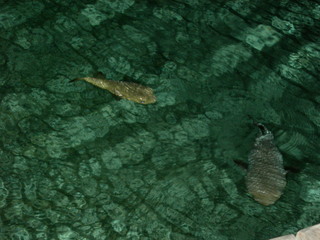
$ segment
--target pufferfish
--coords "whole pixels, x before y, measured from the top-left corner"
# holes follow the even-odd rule
[[[260,123],[255,123],[260,130],[260,132],[256,139],[253,147],[249,154],[248,158],[249,162],[248,170],[246,178],[246,184],[248,191],[253,197],[257,202],[266,206],[273,204],[280,198],[286,185],[286,177],[285,179],[286,172],[283,166],[283,158],[277,147],[273,142],[274,136],[264,125]]]
[[[148,87],[132,82],[117,81],[109,80],[102,78],[86,77],[82,77],[84,78],[77,78],[70,81],[71,82],[82,80],[92,84],[100,88],[105,89],[109,91],[115,95],[120,97],[137,103],[144,104],[149,104],[154,103],[156,102],[156,98],[154,94],[152,89]]]

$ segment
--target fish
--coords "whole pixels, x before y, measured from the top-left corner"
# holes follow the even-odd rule
[[[259,123],[254,124],[261,130],[255,140],[254,145],[249,154],[248,159],[248,169],[246,177],[246,186],[249,194],[251,194],[256,201],[261,204],[267,206],[274,204],[281,196],[285,188],[286,184],[286,172],[283,165],[283,159],[282,155],[277,147],[274,142],[274,137],[271,131],[268,130],[263,124]]]
[[[108,80],[104,78],[87,77],[83,77],[81,78],[77,78],[70,81],[71,82],[77,81],[81,81],[82,80],[92,84],[100,88],[107,90],[113,94],[121,98],[125,99],[141,104],[151,104],[156,102],[156,97],[153,92],[153,89],[149,87],[145,86],[132,82],[131,82]]]

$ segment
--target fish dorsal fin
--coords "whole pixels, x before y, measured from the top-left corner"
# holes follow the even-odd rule
[[[98,72],[93,76],[96,78],[102,79],[106,79],[105,75],[101,72],[100,71]]]
[[[234,163],[243,170],[247,171],[248,169],[248,164],[243,161],[237,159],[232,161],[234,162]]]

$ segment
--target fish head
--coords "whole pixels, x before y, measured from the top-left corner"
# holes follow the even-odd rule
[[[268,206],[273,204],[280,198],[281,194],[281,192],[279,191],[269,192],[258,190],[257,190],[253,192],[250,192],[255,200],[261,204],[265,206]]]
[[[154,97],[149,97],[140,101],[141,104],[151,104],[156,102],[156,98]]]
[[[145,93],[140,95],[140,96],[135,99],[136,102],[142,104],[151,104],[156,102],[156,98],[152,91],[150,92],[151,91],[146,91]]]

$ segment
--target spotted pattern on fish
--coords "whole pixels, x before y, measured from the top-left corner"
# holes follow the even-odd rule
[[[131,82],[117,81],[109,80],[101,78],[86,77],[82,78],[78,78],[71,81],[83,80],[92,84],[100,88],[105,89],[109,91],[115,95],[120,97],[137,103],[144,104],[149,104],[154,103],[156,102],[156,98],[151,88],[135,83]]]
[[[274,137],[272,133],[262,124],[258,123],[257,125],[260,130],[260,135],[255,139],[254,148],[250,151],[248,159],[249,161],[249,165],[247,174],[246,179],[246,183],[248,191],[253,197],[259,203],[267,206],[275,203],[281,196],[286,185],[286,180],[285,176],[286,172],[283,166],[283,158],[281,154],[276,146],[273,141]]]

